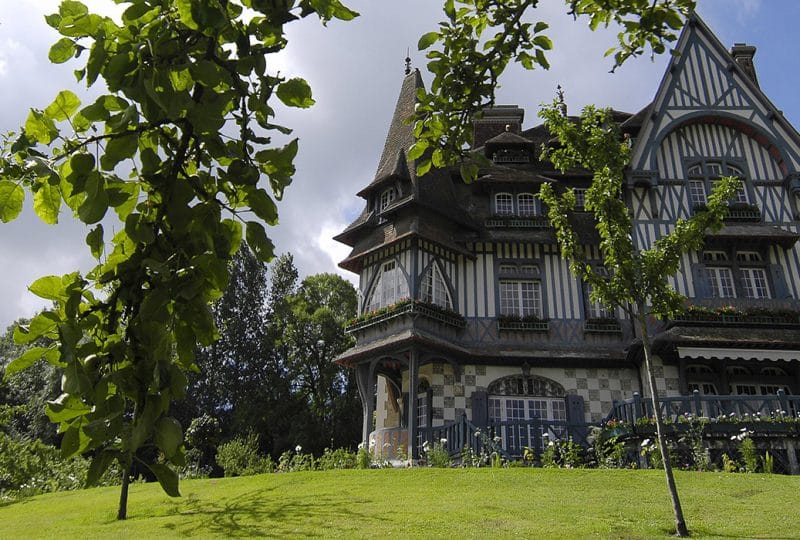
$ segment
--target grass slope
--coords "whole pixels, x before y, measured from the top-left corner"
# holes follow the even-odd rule
[[[673,531],[672,515],[662,471],[517,469],[411,469],[274,474],[253,477],[183,481],[181,499],[169,499],[156,484],[132,485],[127,522],[115,522],[118,487],[49,494],[0,508],[0,538],[91,538],[222,537],[323,538],[342,537],[531,538],[650,538],[668,535]],[[800,478],[784,476],[675,472],[692,537],[761,538],[800,538],[800,516],[796,510]]]

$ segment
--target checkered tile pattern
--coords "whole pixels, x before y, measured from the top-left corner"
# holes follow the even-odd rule
[[[521,368],[478,365],[466,365],[455,371],[450,363],[432,363],[420,367],[420,375],[428,381],[433,392],[432,412],[435,424],[442,424],[456,419],[463,413],[471,417],[471,394],[476,391],[485,391],[491,382],[501,377],[522,374]],[[600,421],[610,411],[613,401],[632,398],[634,392],[640,390],[636,369],[581,368],[531,368],[529,373],[554,380],[563,386],[567,394],[578,394],[584,398],[586,420],[594,422]],[[662,366],[659,361],[657,367],[657,379],[660,391],[665,395],[679,395],[677,369],[672,366]],[[407,372],[403,381],[404,392],[408,389]]]

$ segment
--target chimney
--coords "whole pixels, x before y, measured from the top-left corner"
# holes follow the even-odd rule
[[[735,43],[730,52],[735,62],[742,68],[744,72],[755,84],[758,88],[759,84],[757,78],[753,59],[756,52],[756,47],[742,43]]]
[[[494,137],[506,131],[517,134],[521,133],[521,128],[524,117],[524,110],[515,105],[498,105],[484,109],[473,117],[473,141],[472,148],[478,148],[484,145],[485,141]]]

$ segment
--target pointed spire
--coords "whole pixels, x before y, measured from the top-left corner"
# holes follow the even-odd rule
[[[405,75],[408,76],[411,72],[411,66],[410,49],[407,48],[407,55],[405,59]]]
[[[567,106],[565,100],[565,94],[560,83],[557,86],[557,101],[559,102],[559,106],[562,116],[567,117]]]
[[[418,69],[412,69],[409,74],[405,76],[401,88],[374,180],[369,187],[393,175],[411,180],[415,177],[413,164],[407,162],[408,149],[414,144],[413,125],[407,122],[413,115],[417,101],[416,97],[417,89],[425,87]],[[363,196],[368,188],[366,188],[358,194]]]

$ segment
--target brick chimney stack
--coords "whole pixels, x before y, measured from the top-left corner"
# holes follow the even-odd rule
[[[735,43],[730,52],[735,61],[755,84],[758,88],[759,85],[753,60],[756,52],[756,47],[742,43]]]

